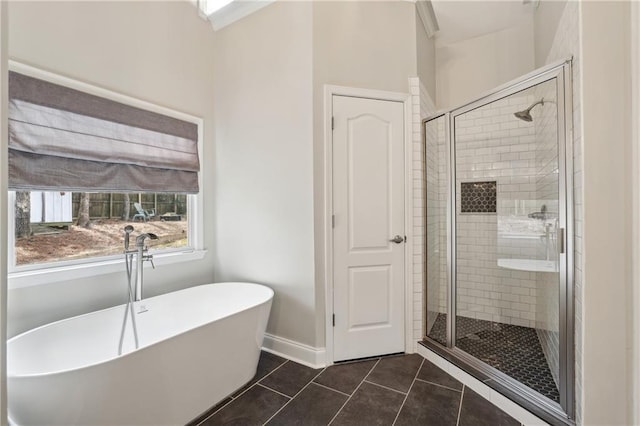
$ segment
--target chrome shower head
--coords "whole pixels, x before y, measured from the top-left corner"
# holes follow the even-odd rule
[[[529,110],[523,110],[525,111],[521,111],[514,113],[514,116],[524,121],[528,122],[532,122],[533,119],[532,118],[530,114]]]
[[[514,116],[517,118],[527,122],[531,122],[534,120],[533,119],[530,113],[533,108],[537,105],[540,104],[540,105],[544,105],[544,98],[542,98],[542,99],[534,103],[529,107],[525,110],[514,113]]]

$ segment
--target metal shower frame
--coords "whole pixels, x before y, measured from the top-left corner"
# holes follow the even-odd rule
[[[447,176],[447,203],[446,207],[447,253],[447,344],[445,349],[453,358],[469,365],[486,375],[517,395],[527,399],[543,410],[566,419],[573,419],[575,412],[575,353],[574,340],[575,326],[574,293],[574,235],[573,140],[572,57],[535,71],[497,88],[473,101],[459,107],[439,112],[422,120],[422,136],[424,160],[426,166],[426,123],[444,117],[445,129]],[[457,256],[455,248],[456,238],[456,219],[455,118],[460,115],[539,84],[556,79],[557,109],[559,212],[559,230],[564,229],[564,253],[559,255],[559,279],[560,283],[559,306],[559,329],[560,351],[559,381],[560,405],[527,387],[513,378],[503,373],[456,347],[455,343],[456,329],[456,270]],[[427,262],[425,257],[425,296],[427,293]],[[425,168],[424,200],[426,204],[426,172]],[[426,212],[424,218],[424,230],[428,230]],[[427,336],[424,330],[425,339],[435,342]],[[427,252],[425,237],[425,256]]]

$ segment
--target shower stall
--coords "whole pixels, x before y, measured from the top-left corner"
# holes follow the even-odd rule
[[[532,73],[464,106],[437,114],[423,121],[425,185],[425,344],[486,383],[502,389],[547,413],[547,418],[566,420],[572,418],[574,409],[573,233],[571,64],[569,60]]]

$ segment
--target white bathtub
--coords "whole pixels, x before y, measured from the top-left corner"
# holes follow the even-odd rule
[[[129,319],[123,355],[117,355],[125,305],[115,307],[60,321],[37,328],[10,339],[7,344],[9,416],[14,425],[184,425],[252,379],[255,373],[274,291],[262,285],[246,283],[219,283],[199,286],[135,302],[140,349],[135,350]],[[139,313],[142,304],[147,312]]]

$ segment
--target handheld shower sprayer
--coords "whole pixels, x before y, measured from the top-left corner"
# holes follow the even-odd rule
[[[128,225],[124,227],[125,237],[124,241],[125,251],[128,250],[129,246],[129,243],[130,235],[133,231],[134,230],[133,226],[129,225]]]

